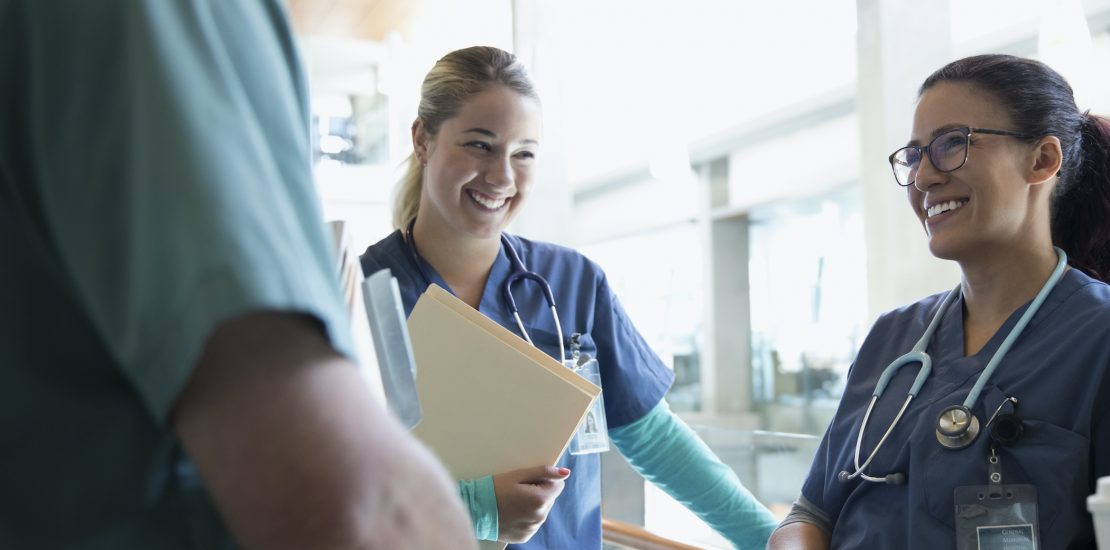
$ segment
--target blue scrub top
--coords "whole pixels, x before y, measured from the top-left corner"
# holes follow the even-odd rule
[[[948,308],[927,351],[933,359],[933,373],[866,472],[874,477],[901,471],[907,479],[904,485],[879,484],[856,479],[843,483],[836,478],[843,469],[854,473],[853,452],[862,417],[884,367],[912,348],[933,316],[944,294],[939,294],[881,316],[866,339],[853,366],[838,410],[824,437],[801,495],[827,514],[833,526],[832,548],[949,548],[955,545],[953,490],[958,486],[988,484],[989,439],[986,428],[969,448],[954,451],[943,448],[935,438],[936,418],[945,407],[963,403],[980,373],[1029,304],[1016,310],[978,354],[964,357],[962,298]],[[1015,446],[999,450],[1004,484],[1032,484],[1037,487],[1042,548],[1094,548],[1091,515],[1086,511],[1085,497],[1094,491],[1097,477],[1110,475],[1110,410],[1110,287],[1072,268],[1065,274],[988,381],[973,411],[983,424],[1009,395],[1020,400],[1014,412],[1025,424],[1024,436]],[[901,368],[875,406],[860,452],[862,464],[902,405],[918,371],[916,364]]]
[[[565,340],[574,332],[581,333],[581,352],[595,356],[599,362],[609,428],[624,426],[642,417],[660,402],[673,381],[673,372],[664,365],[633,326],[611,289],[601,268],[572,249],[506,235],[526,267],[544,277],[552,288]],[[509,547],[522,549],[557,548],[591,549],[601,547],[600,476],[600,457],[596,454],[578,456],[564,454],[557,464],[573,471],[542,527],[527,543]],[[398,281],[407,316],[427,285],[400,231],[396,231],[370,247],[361,257],[363,272],[367,275],[388,267]],[[560,356],[556,327],[539,285],[531,281],[521,281],[513,284],[513,292],[523,323],[537,346],[557,360]],[[514,333],[520,332],[503,299],[502,286],[513,270],[503,247],[494,262],[479,305],[479,311]],[[433,283],[450,288],[433,267],[421,258],[422,267]]]

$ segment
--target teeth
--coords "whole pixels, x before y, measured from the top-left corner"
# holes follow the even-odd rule
[[[965,200],[952,200],[934,205],[927,210],[927,216],[931,217],[950,211],[960,208],[968,202]]]
[[[473,190],[469,190],[468,193],[471,198],[486,208],[492,210],[496,210],[502,207],[507,201],[508,197],[504,197],[497,199],[491,199]]]

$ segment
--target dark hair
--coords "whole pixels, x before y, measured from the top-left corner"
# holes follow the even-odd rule
[[[990,54],[964,58],[945,65],[926,79],[919,90],[919,95],[942,81],[964,82],[992,95],[1008,113],[1017,131],[1040,137],[1051,135],[1060,139],[1063,155],[1059,178],[1051,203],[1051,230],[1053,242],[1068,253],[1070,264],[1103,281],[1110,282],[1110,120],[1078,111],[1071,86],[1060,74],[1039,61],[1006,55]]]

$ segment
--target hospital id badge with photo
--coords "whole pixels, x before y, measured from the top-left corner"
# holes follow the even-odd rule
[[[610,448],[604,404],[604,392],[602,391],[588,410],[576,430],[569,447],[570,454],[579,455],[606,452]],[[598,361],[587,354],[574,353],[574,358],[566,360],[565,366],[569,368],[589,382],[600,388],[602,387]]]
[[[987,485],[957,487],[954,492],[957,550],[1037,550],[1039,546],[1039,528],[1036,486],[1030,485],[1005,485],[993,482]]]

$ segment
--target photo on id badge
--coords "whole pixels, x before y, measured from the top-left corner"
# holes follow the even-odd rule
[[[566,366],[583,378],[587,381],[602,389],[602,391],[589,409],[577,428],[570,444],[569,453],[577,455],[599,453],[608,451],[610,447],[607,432],[607,425],[604,406],[604,391],[602,387],[599,367],[596,359],[585,353],[581,353],[577,345],[577,333],[572,338],[572,357],[566,361]]]

